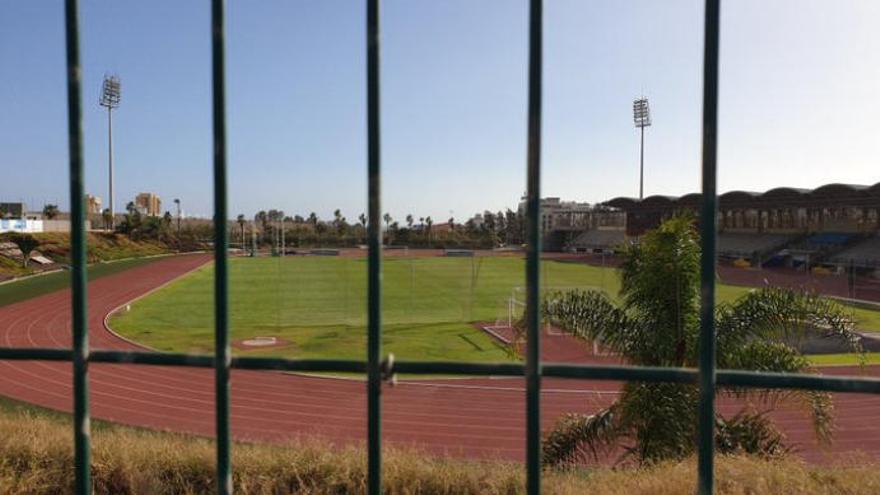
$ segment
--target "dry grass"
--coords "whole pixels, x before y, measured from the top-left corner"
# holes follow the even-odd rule
[[[213,443],[208,440],[113,426],[98,426],[94,432],[93,473],[97,494],[213,494]],[[309,442],[303,445],[285,447],[243,444],[234,445],[235,492],[239,494],[356,494],[365,492],[365,454],[360,448],[336,448]],[[4,494],[52,495],[70,493],[73,473],[71,431],[68,418],[18,408],[0,413],[0,491]],[[779,494],[880,494],[880,471],[866,463],[834,468],[810,466],[793,460],[770,462],[740,457],[718,458],[717,493],[724,495]],[[482,463],[433,458],[410,451],[389,451],[385,457],[384,483],[388,494],[523,494],[523,467],[514,464]],[[545,494],[623,494],[666,495],[695,493],[695,463],[690,460],[637,470],[615,470],[604,468],[588,471],[545,474]]]

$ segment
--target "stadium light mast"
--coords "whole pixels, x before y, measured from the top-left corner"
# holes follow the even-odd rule
[[[651,125],[651,118],[649,106],[647,98],[643,97],[634,100],[633,106],[634,120],[635,127],[640,128],[640,171],[639,200],[643,199],[644,195],[644,128]]]
[[[99,105],[107,108],[108,122],[108,153],[109,175],[109,198],[110,228],[113,229],[115,223],[114,212],[113,177],[113,157],[112,134],[112,110],[118,107],[120,102],[121,86],[120,80],[118,76],[105,74],[103,81],[101,94],[99,100]]]

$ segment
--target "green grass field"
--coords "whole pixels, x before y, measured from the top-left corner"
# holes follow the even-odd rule
[[[70,283],[70,273],[67,269],[42,275],[35,276],[18,281],[13,281],[0,285],[0,306],[6,305],[36,297],[69,287]],[[138,258],[114,262],[93,264],[88,267],[88,280],[95,280],[104,276],[115,274],[156,260],[158,258]]]
[[[289,341],[286,346],[233,351],[239,354],[313,358],[363,359],[366,340],[366,260],[330,257],[289,257],[285,258],[235,258],[230,261],[230,313],[233,340],[269,335]],[[523,259],[496,257],[480,258],[412,257],[383,260],[383,347],[401,359],[499,361],[514,359],[507,351],[473,325],[476,321],[494,321],[507,316],[507,300],[514,289],[525,285]],[[110,323],[114,330],[131,339],[162,351],[213,352],[213,268],[208,266],[133,304],[130,312],[116,315]],[[614,295],[620,286],[614,270],[562,261],[544,261],[541,269],[544,288],[600,288]],[[750,288],[718,285],[718,301],[729,301],[746,293]],[[872,318],[880,318],[876,312],[860,308]]]
[[[809,361],[816,366],[847,366],[870,365],[875,365],[880,364],[880,353],[876,352],[867,352],[861,355],[854,353],[826,354],[817,354],[808,356]]]

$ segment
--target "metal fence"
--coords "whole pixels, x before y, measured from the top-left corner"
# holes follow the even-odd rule
[[[215,258],[215,355],[200,355],[130,351],[89,350],[87,320],[86,242],[82,221],[72,223],[72,349],[24,348],[0,348],[0,359],[70,361],[73,369],[75,468],[76,494],[91,494],[90,463],[90,425],[88,395],[88,363],[117,363],[214,368],[216,384],[216,477],[218,494],[232,493],[229,377],[231,369],[354,372],[367,372],[368,422],[368,494],[375,495],[382,493],[381,396],[383,381],[393,373],[514,376],[526,378],[527,410],[526,450],[527,493],[541,493],[540,391],[542,377],[687,383],[700,386],[698,488],[700,494],[713,493],[715,385],[766,388],[797,388],[839,392],[880,393],[880,380],[873,379],[723,370],[716,370],[713,313],[715,298],[716,152],[720,0],[705,0],[703,83],[702,202],[700,228],[702,234],[700,360],[698,369],[556,364],[540,362],[540,322],[539,307],[541,94],[542,70],[542,0],[530,0],[528,86],[527,222],[527,354],[525,364],[396,361],[382,356],[381,285],[382,262],[380,191],[380,71],[379,0],[366,0],[367,100],[369,233],[368,282],[368,341],[366,361],[232,357],[230,349],[228,308],[225,65],[225,0],[212,0],[211,34],[212,40]],[[78,0],[66,0],[65,9],[71,219],[84,219],[82,103]]]

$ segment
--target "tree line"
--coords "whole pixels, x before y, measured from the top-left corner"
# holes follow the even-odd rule
[[[418,216],[407,214],[403,219],[395,219],[389,212],[382,216],[383,244],[420,248],[454,248],[485,249],[523,245],[525,221],[522,213],[508,209],[494,213],[488,210],[464,222],[457,222],[453,216],[440,223],[430,216]],[[250,222],[244,214],[238,214],[231,237],[232,244],[250,248],[255,243],[260,248],[285,246],[290,247],[351,247],[366,244],[368,219],[365,213],[359,214],[356,220],[351,221],[338,209],[334,210],[332,218],[322,219],[314,211],[305,216],[299,214],[287,215],[282,209],[260,210]]]

